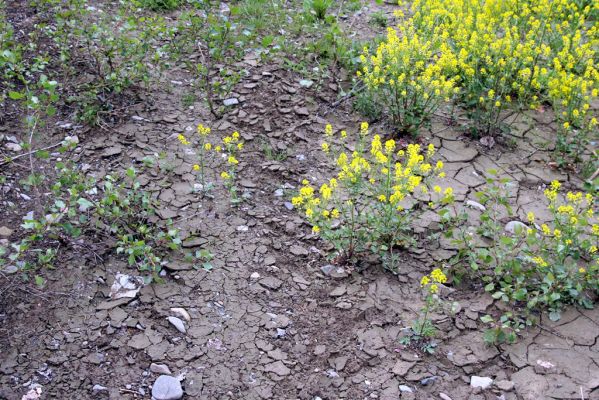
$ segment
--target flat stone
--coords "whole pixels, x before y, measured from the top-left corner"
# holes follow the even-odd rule
[[[309,116],[310,114],[309,110],[305,107],[295,107],[294,110],[297,115],[304,116]]]
[[[505,226],[505,231],[509,233],[514,234],[518,231],[525,232],[528,228],[528,226],[522,222],[514,220],[515,221],[509,221]]]
[[[303,247],[298,245],[292,245],[289,250],[293,255],[300,256],[304,256],[309,254],[309,251]]]
[[[94,394],[98,394],[104,392],[108,392],[108,388],[98,384],[96,384],[92,387],[92,391]]]
[[[321,270],[324,274],[333,278],[344,278],[348,276],[348,275],[344,268],[340,267],[336,267],[332,265],[328,264],[321,267]]]
[[[110,309],[109,316],[111,320],[114,324],[119,324],[125,320],[128,316],[128,315],[125,311],[120,308],[116,307],[111,310]]]
[[[283,282],[281,280],[274,277],[267,277],[259,281],[260,285],[272,290],[276,290],[280,288]]]
[[[156,373],[164,375],[171,375],[171,372],[168,366],[164,364],[161,364],[151,363],[150,367],[150,371],[154,373]]]
[[[413,389],[406,385],[399,385],[399,390],[402,392],[412,393],[413,391]]]
[[[260,279],[261,275],[257,272],[253,272],[250,276],[250,279],[255,280]]]
[[[186,333],[186,329],[184,324],[182,320],[176,317],[169,316],[167,319],[179,332],[184,334]]]
[[[173,312],[178,315],[184,319],[188,322],[192,321],[191,320],[191,317],[189,313],[183,308],[177,307],[173,308],[171,308],[170,311]]]
[[[402,360],[398,360],[392,370],[394,374],[402,377],[406,375],[410,369],[411,368],[417,363],[415,362],[410,362]]]
[[[472,146],[467,146],[464,142],[460,141],[452,141],[444,140],[441,148],[439,151],[439,155],[443,156],[448,162],[466,162],[471,161],[478,155],[478,151]]]
[[[290,374],[291,370],[281,361],[276,361],[274,362],[266,365],[265,367],[265,371],[267,372],[271,372],[279,376],[286,376]]]
[[[224,99],[223,104],[226,106],[231,106],[239,104],[239,100],[236,98],[235,98]]]
[[[488,377],[471,376],[470,385],[470,386],[474,388],[478,387],[484,390],[488,388],[492,385],[493,381],[493,379],[489,377]]]
[[[131,347],[135,349],[140,350],[144,349],[148,347],[152,344],[146,335],[142,333],[140,333],[135,335],[129,340],[127,344]]]
[[[329,296],[334,297],[338,297],[343,295],[346,293],[347,289],[346,285],[343,285],[339,286],[329,293]]]
[[[483,212],[487,209],[483,205],[475,201],[471,200],[467,200],[465,204],[470,207],[474,209],[476,209],[482,212]]]
[[[500,380],[496,382],[495,381],[495,386],[499,389],[506,392],[511,391],[514,389],[514,385],[515,385],[513,381],[504,380]]]
[[[15,152],[19,152],[22,150],[22,146],[16,143],[6,143],[5,146],[8,150]]]
[[[96,310],[100,311],[103,310],[109,310],[116,307],[127,304],[128,303],[133,299],[131,298],[121,298],[116,300],[104,301],[100,303],[96,306]]]
[[[13,230],[5,226],[1,226],[0,229],[0,237],[9,237],[13,232]]]
[[[152,396],[154,400],[177,400],[183,398],[183,392],[181,384],[179,380],[171,376],[165,375],[160,375],[157,379],[152,387]]]

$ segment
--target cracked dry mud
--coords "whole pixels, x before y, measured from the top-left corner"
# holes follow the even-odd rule
[[[109,257],[101,266],[77,257],[47,274],[49,289],[46,293],[21,299],[1,316],[0,398],[20,399],[32,382],[42,386],[47,399],[150,399],[152,385],[166,366],[174,376],[183,376],[184,399],[567,399],[599,399],[599,310],[568,310],[557,323],[543,317],[540,326],[530,329],[516,345],[489,347],[483,343],[480,317],[495,305],[480,289],[443,293],[446,300],[459,302],[461,310],[454,316],[433,315],[440,332],[440,345],[434,355],[417,354],[399,345],[400,332],[414,320],[423,302],[417,282],[421,276],[456,252],[448,242],[427,243],[404,254],[399,275],[393,276],[374,264],[360,272],[324,274],[326,246],[311,235],[309,228],[288,204],[288,198],[303,177],[321,178],[329,167],[317,146],[326,122],[356,130],[359,120],[346,105],[333,111],[327,106],[335,100],[336,82],[326,82],[319,89],[302,87],[297,76],[274,64],[247,63],[248,77],[238,85],[235,96],[239,101],[222,120],[213,121],[198,102],[191,110],[171,100],[181,93],[156,92],[154,106],[140,106],[133,111],[138,118],[114,128],[110,135],[88,137],[80,157],[98,177],[140,161],[146,156],[163,152],[168,155],[164,171],[150,170],[140,177],[141,184],[161,201],[160,219],[173,219],[182,231],[185,249],[209,248],[215,255],[213,271],[196,270],[176,258],[169,263],[166,283],[143,287],[135,299],[108,300],[107,296],[116,272],[131,272],[121,260]],[[523,221],[527,212],[533,210],[540,220],[550,217],[542,212],[544,185],[555,179],[574,189],[583,183],[576,176],[547,168],[550,155],[539,147],[549,136],[547,124],[533,114],[523,117],[516,150],[486,149],[436,120],[427,139],[440,148],[438,156],[446,162],[447,184],[453,187],[458,201],[475,200],[473,193],[482,184],[490,168],[513,180],[511,195],[517,216]],[[238,129],[248,146],[240,157],[240,184],[248,199],[238,209],[230,207],[225,193],[217,189],[215,199],[203,199],[193,192],[193,154],[186,153],[174,138],[178,133],[193,130],[199,121],[211,126],[217,138]],[[266,160],[259,147],[262,140],[291,156],[282,161]],[[494,383],[486,390],[470,387],[471,376],[491,377]],[[426,215],[413,227],[417,231],[435,227],[434,215]],[[166,318],[176,316],[185,325],[183,334]],[[480,211],[470,207],[470,223],[475,225]],[[172,312],[172,308],[184,308],[190,319]]]

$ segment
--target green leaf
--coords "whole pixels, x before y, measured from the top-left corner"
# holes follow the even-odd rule
[[[489,315],[484,315],[486,316],[483,316],[479,319],[484,323],[491,323],[495,320]]]
[[[81,212],[82,211],[86,211],[94,206],[94,204],[88,200],[84,198],[80,198],[77,200],[77,204],[79,204]]]
[[[45,283],[45,279],[42,277],[38,275],[35,275],[34,280],[35,280],[35,284],[39,287],[43,287]]]
[[[561,313],[558,311],[551,311],[549,314],[549,318],[550,320],[555,322],[561,319]]]
[[[21,92],[9,91],[9,98],[13,100],[19,100],[25,97],[26,96],[22,93]]]

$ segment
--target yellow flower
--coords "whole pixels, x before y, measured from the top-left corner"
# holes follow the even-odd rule
[[[204,136],[206,136],[211,132],[211,128],[207,127],[200,123],[197,127],[197,131],[199,135]]]
[[[426,275],[421,278],[420,285],[423,287],[429,284],[430,282],[430,278]]]
[[[586,269],[581,267],[581,269],[580,267],[578,271],[580,274],[584,274],[586,271]]]
[[[238,150],[242,150],[244,145],[244,144],[240,142],[240,143],[237,144],[237,148]]]
[[[529,223],[534,223],[535,219],[535,216],[533,212],[532,211],[527,213],[527,219]]]
[[[325,142],[324,141],[321,145],[322,150],[326,153],[329,153],[330,149],[329,144]]]
[[[532,262],[541,267],[547,267],[548,265],[548,264],[542,257],[538,256],[532,258]]]
[[[179,134],[177,137],[180,142],[184,145],[189,145],[190,143],[183,134]]]
[[[218,144],[215,148],[215,151],[218,152],[222,151],[222,147],[219,145]]]
[[[237,165],[239,163],[237,159],[233,156],[231,156],[233,155],[229,156],[227,162],[232,165]]]
[[[332,218],[337,218],[341,215],[340,214],[339,210],[335,208],[335,209],[332,210],[331,213]]]
[[[433,280],[439,283],[444,283],[447,281],[447,277],[446,276],[441,269],[437,268],[431,272],[431,276]]]
[[[316,234],[320,232],[320,228],[319,227],[315,225],[315,226],[312,227],[312,231],[315,235]]]
[[[561,236],[561,231],[559,229],[555,228],[553,232],[553,233],[556,238],[560,238]]]
[[[234,132],[233,132],[231,136],[232,136],[233,139],[238,140],[240,136],[240,134],[236,131]]]
[[[344,130],[342,130],[340,134],[341,136],[341,138],[345,139],[347,136],[347,132]]]
[[[547,236],[551,234],[551,230],[550,229],[546,224],[542,224],[541,227],[543,234],[547,235]]]
[[[381,202],[386,202],[387,199],[385,195],[383,194],[382,194],[378,196],[378,200]]]
[[[366,122],[362,122],[360,128],[360,133],[362,136],[366,136],[368,134],[369,124]]]
[[[194,164],[193,166],[193,170],[195,171],[199,171],[200,170],[200,166],[198,164]]]
[[[209,143],[205,143],[204,145],[204,149],[207,151],[210,151],[212,148],[212,144],[208,142]]]
[[[435,294],[436,293],[438,292],[438,285],[436,284],[432,284],[429,289],[431,293]]]
[[[230,174],[228,172],[224,171],[220,173],[220,175],[222,179],[223,179],[227,180],[231,178]]]
[[[333,135],[333,128],[331,124],[327,124],[325,128],[325,135],[330,137],[331,136]]]

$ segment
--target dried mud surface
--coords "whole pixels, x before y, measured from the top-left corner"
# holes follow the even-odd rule
[[[141,183],[161,201],[160,219],[172,218],[183,233],[185,249],[209,248],[215,255],[213,271],[196,270],[176,259],[170,261],[165,283],[143,287],[136,299],[111,301],[106,298],[116,272],[133,273],[121,260],[108,257],[101,264],[74,255],[55,270],[46,271],[48,290],[3,299],[0,314],[0,398],[19,399],[35,384],[41,385],[44,399],[151,399],[151,387],[159,374],[150,369],[151,363],[162,364],[181,377],[186,399],[581,399],[599,399],[599,310],[568,310],[557,324],[546,319],[513,346],[490,347],[483,345],[481,316],[494,310],[493,301],[479,288],[443,292],[444,299],[461,305],[455,316],[433,315],[440,332],[439,345],[434,355],[419,354],[398,344],[401,330],[411,324],[423,302],[417,282],[422,275],[455,254],[451,244],[439,241],[405,253],[399,276],[391,275],[376,265],[357,271],[327,270],[326,246],[311,235],[310,230],[287,201],[303,177],[320,178],[331,170],[318,148],[325,123],[356,130],[359,120],[348,104],[331,107],[337,97],[338,82],[325,80],[308,89],[299,84],[300,77],[275,62],[263,64],[249,53],[242,66],[249,72],[233,94],[241,102],[219,120],[213,120],[200,103],[184,108],[178,100],[189,83],[184,71],[171,70],[172,89],[154,91],[151,100],[130,110],[132,118],[107,133],[87,134],[78,157],[98,177],[138,164],[145,156],[166,153],[168,168],[143,173]],[[453,187],[458,201],[470,200],[491,167],[514,180],[512,199],[521,220],[531,210],[542,220],[543,187],[555,178],[567,187],[580,188],[580,178],[547,167],[550,159],[542,144],[551,141],[551,125],[539,114],[523,117],[515,149],[495,145],[491,150],[465,138],[455,129],[435,120],[426,140],[440,147],[438,157],[446,162],[447,184]],[[199,121],[211,126],[218,139],[237,129],[248,145],[240,157],[240,186],[247,199],[239,208],[231,208],[226,193],[218,189],[214,199],[203,199],[193,192],[193,154],[182,149],[175,135],[193,130]],[[167,321],[173,307],[185,308],[191,317],[183,334]],[[486,391],[470,386],[471,376],[491,377],[494,383]],[[266,159],[261,149],[264,143],[289,156],[279,161]],[[434,227],[436,220],[431,216],[416,222],[415,230]],[[470,222],[475,225],[479,212],[472,208]]]

